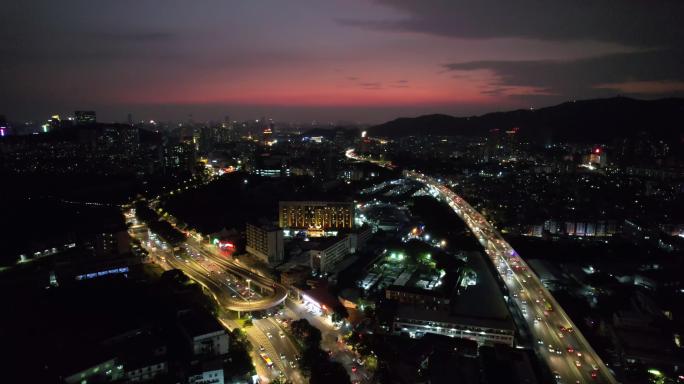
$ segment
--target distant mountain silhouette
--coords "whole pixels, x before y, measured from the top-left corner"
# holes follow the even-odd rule
[[[515,127],[519,128],[519,135],[536,142],[587,142],[591,143],[608,142],[618,138],[629,137],[645,132],[653,138],[662,139],[671,142],[681,142],[684,136],[684,98],[670,98],[655,100],[640,100],[623,97],[568,102],[555,106],[532,110],[519,110],[491,113],[480,116],[460,117],[438,114],[421,116],[413,118],[400,118],[369,128],[369,136],[396,138],[407,136],[423,135],[454,136],[483,136],[494,130],[508,130]]]

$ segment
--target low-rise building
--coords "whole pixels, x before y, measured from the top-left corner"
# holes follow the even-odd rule
[[[180,316],[178,320],[181,332],[184,337],[189,344],[194,356],[221,356],[229,353],[229,336],[225,328],[212,316],[209,313],[193,311]]]
[[[124,351],[122,351],[122,360],[128,382],[135,383],[140,383],[149,381],[169,374],[169,366],[168,349],[166,345],[166,341],[159,335],[146,334],[140,335],[137,333],[125,342],[126,346]],[[127,335],[121,335],[123,339]]]
[[[372,236],[372,229],[369,225],[365,225],[361,227],[353,230],[349,232],[348,236],[350,237],[350,249],[351,253],[355,253],[355,252],[364,248]]]
[[[512,321],[489,319],[456,315],[445,309],[439,310],[431,310],[421,306],[407,304],[399,306],[394,320],[393,329],[396,333],[406,332],[413,337],[419,337],[427,333],[432,333],[473,340],[481,344],[492,344],[499,343],[513,346],[514,342],[514,327]]]
[[[160,357],[160,358],[154,360],[140,361],[129,365],[125,365],[126,371],[126,375],[128,382],[135,383],[145,382],[153,379],[158,376],[163,375],[168,373],[168,363],[165,358]]]
[[[191,374],[188,378],[188,384],[224,384],[226,381],[222,362],[217,360],[216,360],[203,363],[196,366],[191,370]]]
[[[309,250],[311,268],[316,271],[323,273],[331,272],[337,264],[343,260],[345,256],[351,253],[351,245],[350,236],[344,235],[324,240],[314,249]]]
[[[300,266],[295,266],[281,273],[280,279],[282,284],[286,286],[300,286],[304,284],[307,279],[311,277],[311,269],[305,266],[298,265]]]
[[[82,360],[78,361],[83,368],[70,374],[64,378],[64,382],[68,384],[78,384],[86,382],[94,382],[103,383],[114,382],[123,379],[125,376],[123,366],[117,357],[103,355],[99,359],[96,353],[95,355],[91,356],[91,362],[87,363]]]
[[[403,304],[399,305],[394,321],[393,330],[397,333],[406,332],[416,337],[429,333],[474,340],[480,344],[499,344],[514,345],[515,327],[505,302],[500,294],[497,283],[479,252],[469,252],[464,270],[468,271],[459,281],[454,292],[441,297],[437,295],[431,296],[424,292],[396,291],[388,288],[389,295],[395,295]]]
[[[386,288],[385,293],[386,298],[390,300],[394,300],[400,303],[407,304],[416,304],[436,309],[437,307],[442,308],[447,307],[451,300],[440,292],[427,290],[415,287],[395,285],[392,285]]]

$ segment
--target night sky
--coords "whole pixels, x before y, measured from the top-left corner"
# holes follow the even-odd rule
[[[621,95],[649,98],[684,95],[684,1],[613,0],[447,0],[441,1],[397,0],[258,0],[230,1],[120,0],[42,1],[3,1],[0,12],[0,113],[13,120],[43,119],[54,113],[67,114],[76,109],[96,109],[100,120],[125,120],[129,111],[138,119],[185,119],[191,113],[196,120],[232,118],[243,119],[267,116],[283,120],[337,120],[379,122],[397,117],[437,112],[461,115],[524,107],[540,107],[568,100]]]

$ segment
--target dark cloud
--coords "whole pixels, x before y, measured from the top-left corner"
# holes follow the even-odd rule
[[[478,70],[488,70],[494,73],[497,79],[483,94],[502,94],[514,87],[529,87],[539,90],[539,94],[553,94],[565,97],[575,97],[600,96],[610,90],[601,84],[614,84],[628,82],[681,82],[684,78],[684,50],[671,49],[631,53],[615,54],[583,59],[563,61],[542,60],[522,61],[477,61],[447,64],[444,68],[460,73]]]
[[[364,89],[372,90],[376,90],[383,89],[382,83],[380,82],[362,82],[358,84]]]
[[[494,88],[487,87],[482,90],[481,93],[486,95],[493,96],[504,96],[507,92],[511,90],[510,87],[492,87]]]
[[[408,31],[460,38],[502,38],[511,37],[558,41],[589,40],[611,42],[634,46],[648,47],[657,46],[681,46],[684,35],[681,21],[684,16],[684,1],[676,0],[593,0],[589,1],[575,0],[520,0],[512,1],[490,0],[442,0],[426,1],[404,0],[376,0],[376,2],[396,9],[407,16],[400,18],[380,20],[343,19],[338,21],[343,24],[377,30]]]
[[[119,32],[115,33],[111,32],[100,32],[92,33],[90,37],[105,42],[123,42],[146,43],[171,42],[178,38],[178,35],[174,33],[161,31],[140,31],[138,32]]]

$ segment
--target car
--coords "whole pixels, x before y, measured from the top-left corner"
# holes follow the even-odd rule
[[[560,348],[556,348],[556,354],[558,355],[562,355],[562,349]]]
[[[283,331],[280,331],[279,334],[280,338],[285,338],[285,335]]]
[[[549,345],[548,347],[548,351],[551,353],[555,353],[555,350],[553,346]]]
[[[598,375],[597,371],[591,371],[590,376],[594,379],[595,379],[599,376]]]
[[[577,367],[581,367],[582,364],[581,363],[578,359],[577,361],[576,359],[575,364]]]
[[[280,356],[281,360],[286,360],[286,355],[283,353],[281,353]]]
[[[259,350],[263,352],[265,349],[263,346],[264,345],[259,345]]]
[[[592,370],[594,371],[598,371],[599,369],[597,365],[595,364],[591,364]]]
[[[296,369],[296,365],[295,362],[291,360],[290,362],[289,360],[289,363],[290,367],[294,369],[295,367]]]
[[[571,345],[570,344],[567,348],[568,353],[574,353],[574,347]]]
[[[544,343],[542,339],[538,339],[537,342],[539,345],[543,345]]]
[[[268,338],[272,338],[274,336],[270,333],[272,332],[267,332],[267,336]]]
[[[578,351],[576,353],[578,357],[582,357],[582,353]]]
[[[358,369],[356,365],[353,365],[352,368],[352,372],[355,372],[353,373],[357,372]]]
[[[564,336],[562,332],[558,332],[559,339],[560,338],[564,338]]]

